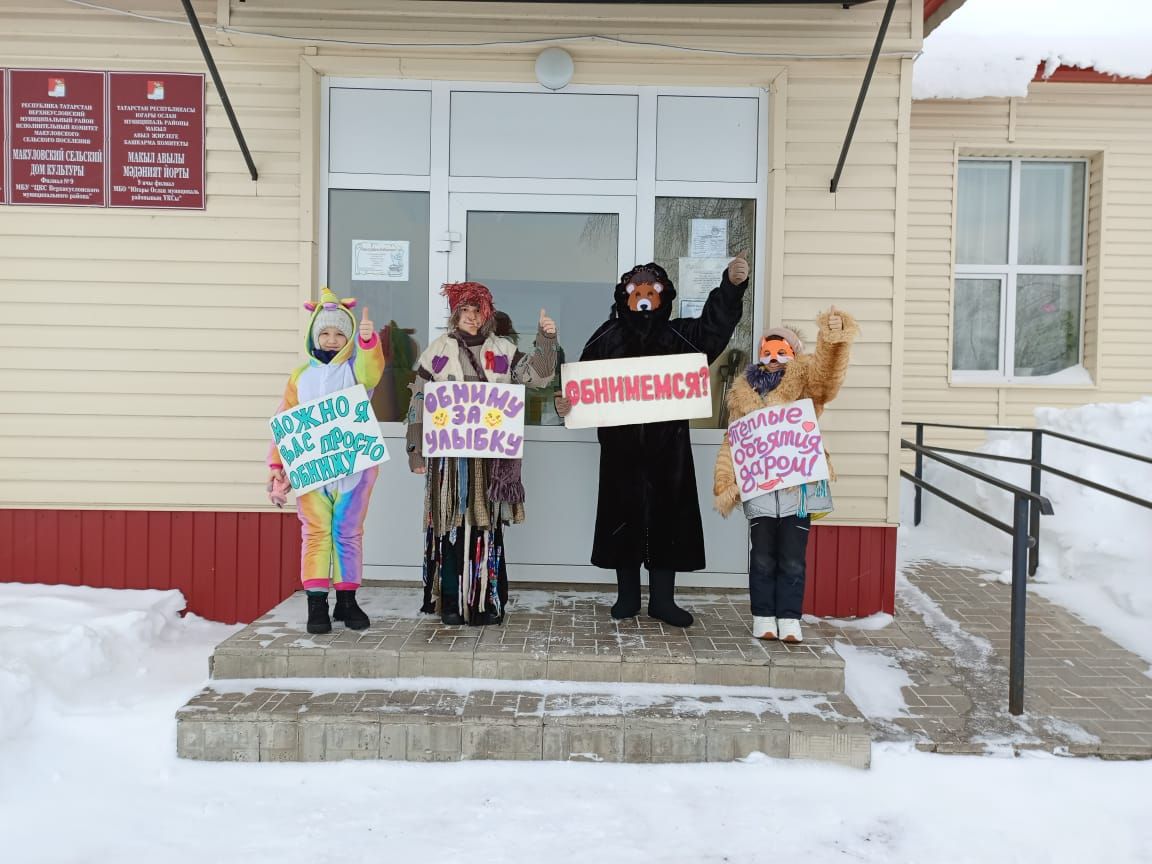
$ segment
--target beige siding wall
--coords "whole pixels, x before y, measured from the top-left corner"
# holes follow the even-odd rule
[[[262,176],[256,184],[249,177],[221,105],[209,81],[206,116],[207,211],[200,212],[0,206],[0,437],[0,503],[10,506],[237,508],[259,504],[265,417],[298,354],[299,240],[299,71],[295,51],[219,48],[216,57]],[[5,1],[0,11],[0,67],[205,72],[200,54],[186,27],[148,23],[64,5]],[[199,2],[196,7],[207,24],[215,20],[215,2]],[[155,5],[148,12],[178,18],[179,4]]]
[[[0,207],[0,386],[5,454],[0,461],[0,506],[254,509],[262,507],[265,421],[299,352],[300,298],[314,290],[318,82],[323,74],[530,82],[538,46],[463,49],[359,47],[257,39],[239,30],[312,38],[443,43],[609,31],[635,41],[778,55],[819,54],[820,59],[752,58],[585,41],[567,44],[577,61],[577,83],[761,86],[772,88],[771,226],[760,247],[769,251],[766,308],[771,319],[798,323],[811,337],[815,313],[833,303],[858,315],[864,328],[845,389],[825,418],[830,446],[836,457],[838,521],[884,523],[896,512],[891,490],[898,416],[901,294],[910,113],[910,62],[895,55],[881,59],[837,196],[827,191],[882,10],[882,3],[856,7],[667,8],[558,5],[345,1],[323,6],[301,0],[218,5],[226,31],[209,38],[262,176],[251,183],[211,83],[208,98],[208,208],[202,213]],[[202,62],[187,29],[67,7],[45,14],[36,3],[8,4],[0,47],[5,66],[202,71]],[[919,1],[900,2],[884,49],[909,55],[920,45]],[[202,20],[215,21],[217,3],[199,2]],[[174,19],[179,6],[147,10]]]
[[[1037,406],[1069,407],[1090,402],[1130,400],[1151,393],[1152,343],[1146,336],[1152,326],[1152,241],[1152,87],[1140,85],[1033,84],[1028,98],[917,102],[913,105],[903,414],[905,418],[985,425],[1030,425]],[[1083,387],[950,385],[949,381],[956,154],[966,152],[1001,155],[1089,157],[1088,234],[1085,325],[1085,363],[1095,382]],[[973,440],[973,436],[939,434],[930,440]]]

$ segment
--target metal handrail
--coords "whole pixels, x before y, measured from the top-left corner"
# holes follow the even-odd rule
[[[916,525],[920,520],[920,493],[925,490],[994,527],[1012,536],[1012,565],[1009,676],[1009,712],[1014,715],[1023,714],[1025,650],[1026,596],[1028,553],[1038,542],[1038,535],[1029,530],[1030,514],[1053,514],[1051,502],[1044,496],[943,456],[920,441],[916,443],[901,438],[901,447],[916,452],[916,474],[901,470],[900,475],[914,484],[916,491]],[[923,480],[923,461],[926,457],[1012,494],[1014,499],[1012,524],[1005,523]],[[922,440],[923,428],[916,430]]]
[[[901,438],[901,447],[915,452],[915,473],[900,470],[900,475],[914,484],[914,524],[919,526],[922,516],[922,491],[927,491],[1013,537],[1012,576],[1011,644],[1009,666],[1009,711],[1019,715],[1023,709],[1024,637],[1026,593],[1026,579],[1037,572],[1040,546],[1040,516],[1053,514],[1051,502],[1042,495],[1042,479],[1045,472],[1139,506],[1152,508],[1152,500],[1114,489],[1043,463],[1043,440],[1045,435],[1099,451],[1152,465],[1152,458],[1062,433],[1039,428],[986,426],[912,421],[903,421],[900,425],[916,427],[915,443]],[[923,461],[926,457],[1013,495],[1013,519],[1011,525],[977,509],[923,479]],[[1004,456],[954,448],[924,445],[924,428],[958,429],[987,432],[1022,432],[1031,435],[1031,454],[1029,458]],[[1030,466],[1030,489],[1025,489],[941,455],[945,453],[1007,463]]]
[[[1045,515],[1051,515],[1052,509],[1049,500],[1040,494],[1031,491],[955,461],[939,455],[939,449],[901,439],[902,449],[909,449],[925,455],[945,465],[1010,493],[1022,495],[1028,499],[1039,503]],[[917,480],[922,480],[922,476],[918,476]]]
[[[900,425],[905,426],[913,426],[921,428],[941,428],[960,429],[977,431],[1022,432],[1045,435],[1089,447],[1097,450],[1147,463],[1152,465],[1152,457],[1115,448],[1092,441],[1052,430],[1033,427],[984,426],[961,424],[934,423],[914,421],[902,421]],[[973,453],[969,455],[984,455]]]

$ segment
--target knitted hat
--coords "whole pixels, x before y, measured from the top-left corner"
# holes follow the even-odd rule
[[[326,286],[322,289],[319,303],[309,301],[304,304],[304,308],[313,312],[309,333],[311,344],[315,345],[322,330],[328,327],[335,327],[351,342],[356,328],[356,322],[350,310],[356,306],[356,300],[352,298],[340,299]]]
[[[487,287],[477,282],[444,283],[441,292],[448,300],[450,311],[454,313],[461,306],[477,306],[485,323],[492,317],[494,311],[491,293]]]

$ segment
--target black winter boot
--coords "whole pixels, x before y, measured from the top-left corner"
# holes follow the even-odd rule
[[[327,593],[307,593],[308,617],[306,629],[309,634],[323,634],[331,632],[332,626],[329,614]]]
[[[459,611],[458,597],[454,596],[448,596],[442,594],[440,602],[441,608],[441,618],[442,624],[452,626],[460,626],[466,623]]]
[[[690,612],[677,606],[674,599],[675,583],[675,572],[668,570],[650,571],[650,583],[648,615],[676,627],[688,627],[693,623],[694,619]]]
[[[347,628],[354,630],[364,630],[370,626],[370,620],[366,613],[360,608],[356,600],[356,590],[337,590],[336,595],[336,601],[333,618],[344,623]]]
[[[611,618],[618,620],[634,617],[639,613],[641,606],[641,589],[640,570],[638,566],[634,568],[618,568],[616,572],[618,588],[618,598],[611,608]]]

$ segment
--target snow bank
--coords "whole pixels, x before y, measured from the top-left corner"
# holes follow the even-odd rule
[[[908,715],[907,706],[901,688],[913,686],[911,678],[900,666],[896,659],[877,650],[862,648],[838,641],[835,648],[845,662],[845,692],[868,719],[892,719]]]
[[[48,711],[67,710],[66,706],[117,698],[117,692],[107,690],[108,678],[128,671],[134,676],[147,666],[149,656],[157,644],[177,638],[188,624],[178,615],[186,605],[180,591],[132,591],[60,586],[0,584],[0,741],[11,738]]]
[[[22,674],[44,698],[35,722],[19,739],[0,742],[0,808],[5,860],[46,864],[105,861],[181,864],[241,860],[249,864],[312,864],[332,858],[335,837],[341,858],[432,863],[470,860],[532,864],[546,854],[550,864],[621,864],[660,857],[678,862],[799,860],[809,864],[841,862],[1023,862],[1146,861],[1152,838],[1146,803],[1152,763],[1110,763],[1028,754],[1016,759],[925,755],[903,745],[875,745],[871,771],[753,756],[741,764],[629,765],[482,762],[439,764],[342,762],[338,764],[230,764],[189,762],[175,758],[174,712],[204,680],[211,647],[236,628],[175,616],[176,598],[167,593],[0,585],[0,658],[24,663]],[[32,652],[31,643],[64,649]],[[76,666],[96,677],[87,681]]]
[[[1051,475],[1045,475],[1042,492],[1052,500],[1054,515],[1041,518],[1041,556],[1034,588],[1106,632],[1113,639],[1152,662],[1152,511]],[[923,496],[924,519],[920,529],[911,530],[911,486],[904,485],[902,555],[905,560],[923,558],[987,568],[999,575],[1010,566],[1011,538],[929,494]],[[1044,408],[1036,410],[1037,426],[1152,457],[1152,396],[1126,404],[1093,404],[1067,410]],[[1048,437],[1044,441],[1044,463],[1104,485],[1146,498],[1152,495],[1152,466]],[[926,459],[926,479],[1005,522],[1012,520],[1012,496]],[[1025,433],[991,433],[981,452],[1018,457],[1030,457],[1030,436]],[[958,460],[1027,488],[1030,473],[1027,467],[958,456]],[[932,430],[926,430],[926,440],[932,444]]]
[[[1048,75],[1060,65],[1087,68],[1127,78],[1144,78],[1152,74],[1152,5],[1145,0],[1095,0],[1091,4],[1078,0],[969,0],[925,40],[923,52],[914,66],[913,99],[967,99],[985,97],[1024,97],[1039,65],[1044,64]]]

